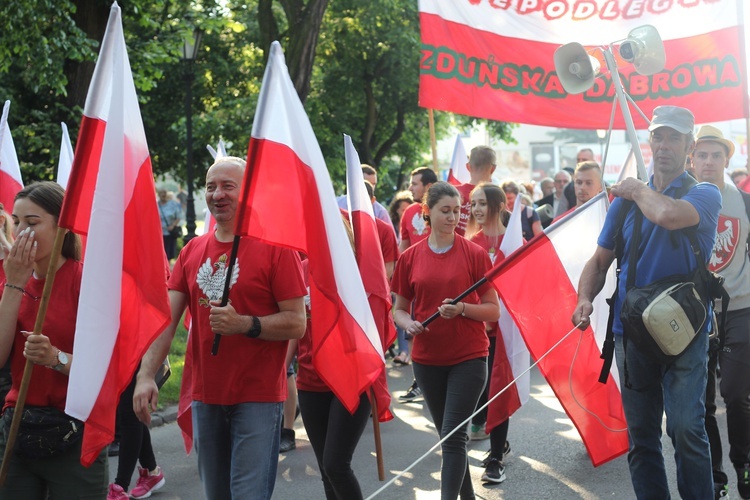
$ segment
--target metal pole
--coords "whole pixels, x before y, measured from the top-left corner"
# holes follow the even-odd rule
[[[601,52],[603,52],[608,67],[610,71],[611,77],[623,116],[627,131],[628,138],[631,143],[631,146],[636,159],[639,180],[648,181],[645,165],[630,111],[619,75],[615,58],[612,52],[611,45]]]
[[[186,141],[187,155],[186,159],[187,187],[186,227],[187,231],[184,241],[186,243],[196,236],[195,232],[196,226],[196,220],[193,191],[194,191],[193,168],[192,118],[192,86],[194,79],[194,64],[193,60],[186,60],[187,68],[185,76],[186,86],[185,108],[186,110]]]

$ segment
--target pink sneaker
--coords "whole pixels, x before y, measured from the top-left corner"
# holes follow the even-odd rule
[[[139,477],[134,488],[129,493],[132,498],[141,499],[150,497],[153,492],[163,487],[165,483],[164,475],[160,467],[157,466],[157,475],[151,475],[147,469],[139,467]]]
[[[108,491],[107,500],[129,500],[129,496],[122,487],[114,483],[109,485]]]

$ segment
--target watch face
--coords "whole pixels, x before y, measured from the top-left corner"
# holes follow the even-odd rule
[[[58,354],[58,359],[61,365],[67,365],[69,361],[67,354],[61,351]]]

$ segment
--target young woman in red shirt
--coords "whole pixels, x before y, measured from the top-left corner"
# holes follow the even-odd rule
[[[414,337],[412,356],[415,378],[422,389],[425,401],[441,438],[455,429],[473,413],[486,381],[489,343],[483,323],[498,321],[500,309],[496,292],[490,284],[485,284],[455,305],[450,303],[455,297],[480,280],[492,264],[486,251],[453,232],[460,218],[461,199],[457,189],[444,181],[431,185],[425,197],[425,219],[431,228],[430,237],[406,249],[397,263],[391,284],[396,297],[394,318],[397,324]],[[442,444],[441,499],[446,500],[475,498],[469,470],[466,445],[468,437],[465,426],[461,427]],[[441,316],[426,328],[419,322],[436,312]],[[414,321],[410,313],[412,301],[414,309]]]
[[[64,415],[70,369],[74,361],[72,354],[82,272],[80,240],[71,231],[66,234],[60,255],[53,255],[52,250],[64,193],[64,189],[52,181],[30,184],[16,195],[12,215],[15,226],[16,239],[3,262],[5,275],[0,292],[0,365],[11,359],[12,387],[6,398],[2,420],[4,428],[0,434],[0,454],[5,451],[7,436],[27,359],[35,365],[29,385],[23,419],[14,451],[11,455],[6,484],[0,490],[0,499],[18,498],[43,500],[47,498],[105,498],[107,493],[107,449],[103,450],[88,469],[80,464],[81,444],[83,424]],[[43,333],[32,334],[50,261],[57,268],[54,286],[51,291]],[[46,422],[43,434],[23,424],[32,421]],[[75,430],[68,435],[53,432],[54,428]]]
[[[475,187],[470,194],[471,204],[471,215],[467,228],[466,236],[487,251],[493,264],[500,262],[504,257],[500,249],[510,215],[507,209],[505,192],[498,185],[483,183]],[[490,442],[490,450],[485,461],[485,471],[481,480],[494,483],[502,483],[505,479],[505,468],[502,459],[511,451],[507,439],[509,420],[506,418],[503,422],[493,428],[489,434]],[[488,362],[488,381],[477,405],[482,406],[487,402],[489,394],[507,385],[508,380],[500,387],[491,387],[493,369],[496,347],[500,348],[503,354],[505,349],[497,320],[485,324],[490,344]],[[487,419],[487,408],[472,419],[471,439],[475,440],[486,437],[485,426]]]

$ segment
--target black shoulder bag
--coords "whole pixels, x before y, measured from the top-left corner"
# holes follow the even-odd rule
[[[626,285],[626,296],[623,302],[620,318],[622,322],[625,342],[631,341],[653,361],[668,365],[678,358],[704,328],[706,321],[712,321],[708,314],[707,304],[717,298],[722,298],[722,315],[718,329],[720,344],[723,344],[723,333],[729,297],[723,287],[723,278],[707,271],[694,228],[684,229],[683,233],[688,237],[697,265],[696,270],[688,275],[674,275],[656,281],[644,287],[634,287],[643,213],[634,203],[624,205],[618,221],[618,231],[616,235],[615,250],[618,264],[617,275],[619,280],[624,244],[622,236],[624,221],[631,208],[635,207],[633,236],[628,257],[629,269]],[[602,354],[604,362],[599,381],[605,384],[609,373],[614,351],[613,326],[615,301],[617,297],[618,285],[611,299],[607,334]],[[675,194],[675,199],[681,198],[697,183],[690,177]]]

